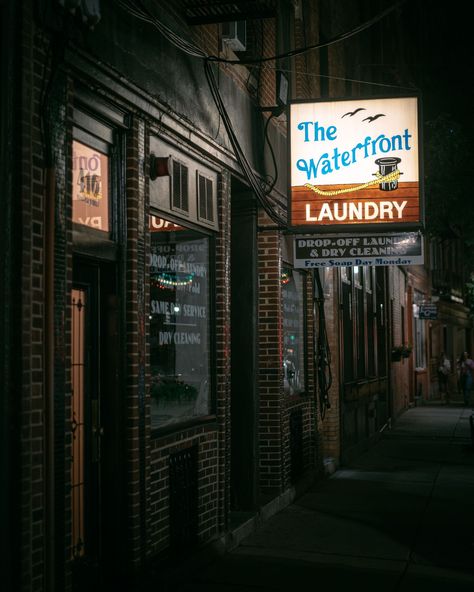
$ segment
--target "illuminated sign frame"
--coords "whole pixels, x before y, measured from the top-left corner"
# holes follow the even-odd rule
[[[421,102],[417,95],[396,97],[378,97],[329,100],[294,101],[290,104],[288,117],[290,222],[290,229],[295,232],[382,232],[418,230],[424,227],[421,115]]]

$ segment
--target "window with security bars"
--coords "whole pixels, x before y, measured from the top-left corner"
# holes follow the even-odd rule
[[[197,172],[198,182],[197,181],[198,196],[198,215],[200,219],[210,222],[214,222],[213,186],[213,181]]]
[[[173,163],[172,186],[171,205],[173,209],[177,209],[185,212],[189,212],[189,201],[188,178],[188,168],[181,162],[174,160]]]
[[[283,327],[283,357],[284,391],[286,395],[301,395],[305,389],[305,313],[305,292],[304,273],[285,266],[281,273],[281,294],[283,309],[282,319]]]

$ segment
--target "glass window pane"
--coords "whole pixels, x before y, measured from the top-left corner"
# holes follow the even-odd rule
[[[353,275],[354,283],[357,287],[362,285],[362,268],[358,266],[354,266],[353,269]]]
[[[185,421],[195,417],[208,415],[210,406],[210,334],[209,295],[209,238],[202,234],[152,216],[150,221],[151,241],[150,266],[150,325],[151,345],[150,350],[152,413],[152,429]]]
[[[109,167],[108,156],[95,149],[75,140],[73,146],[73,222],[104,231],[110,231],[109,212],[109,194],[108,173]]]
[[[284,393],[290,395],[299,394],[305,390],[305,377],[304,356],[305,352],[304,341],[304,311],[303,274],[290,268],[283,268],[281,280],[282,286],[283,321],[283,337]]]

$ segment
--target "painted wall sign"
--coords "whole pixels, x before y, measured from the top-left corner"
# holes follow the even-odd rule
[[[109,206],[108,183],[108,156],[77,141],[73,141],[72,174],[73,172],[72,199],[73,222],[94,228],[98,230],[109,231]]]
[[[184,230],[184,227],[181,226],[169,221],[157,216],[151,215],[149,217],[149,231],[152,232],[165,232],[163,231],[174,232]]]
[[[347,267],[373,265],[377,266],[398,265],[420,265],[424,263],[423,252],[423,240],[420,232],[407,232],[406,233],[362,234],[355,234],[351,235],[342,233],[333,235],[328,234],[307,236],[295,236],[294,241],[294,268]]]
[[[356,99],[328,102],[294,103],[290,105],[290,142],[291,224],[292,228],[379,224],[389,226],[395,224],[418,226],[422,221],[420,203],[419,168],[418,100],[415,96],[392,98]]]

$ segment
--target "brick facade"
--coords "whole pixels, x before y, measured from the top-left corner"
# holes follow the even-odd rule
[[[79,260],[98,267],[115,286],[117,329],[108,335],[111,364],[108,406],[113,421],[111,441],[102,461],[117,513],[116,525],[106,513],[97,531],[117,543],[118,578],[133,576],[149,566],[164,566],[168,558],[190,551],[174,547],[172,517],[182,485],[173,470],[173,460],[187,453],[194,464],[187,477],[196,492],[197,523],[191,551],[213,543],[225,546],[230,537],[234,515],[232,480],[232,404],[240,395],[233,390],[233,362],[241,345],[233,344],[232,308],[240,308],[232,289],[233,223],[242,214],[235,205],[252,209],[250,226],[256,246],[249,275],[255,283],[255,294],[245,310],[255,312],[255,422],[255,499],[245,511],[266,516],[272,503],[284,504],[307,484],[321,477],[326,461],[342,462],[347,442],[345,430],[350,402],[373,437],[386,417],[404,412],[417,388],[412,360],[396,363],[379,375],[345,382],[342,370],[344,360],[342,278],[340,270],[324,270],[324,314],[333,375],[326,406],[317,372],[319,341],[324,327],[311,272],[302,272],[306,298],[298,303],[304,311],[306,362],[305,389],[300,395],[285,395],[283,267],[293,265],[284,246],[292,242],[283,226],[278,228],[258,204],[227,136],[222,112],[216,111],[200,59],[184,55],[157,32],[120,9],[112,17],[108,11],[100,34],[83,29],[79,18],[58,13],[58,20],[36,14],[37,2],[23,2],[18,50],[21,65],[19,79],[18,194],[21,230],[17,230],[21,312],[17,312],[21,373],[18,379],[18,465],[17,552],[12,570],[16,589],[31,592],[72,590],[77,576],[71,539],[73,530],[71,482],[72,443],[72,332],[71,295]],[[209,238],[213,280],[210,311],[212,400],[208,414],[152,430],[151,347],[150,211]],[[269,136],[276,150],[277,170],[273,171],[263,131],[269,113],[258,108],[275,105],[277,70],[273,61],[254,65],[214,64],[216,75],[238,137],[260,184],[280,172],[271,196],[285,202],[287,187],[283,169],[287,167],[286,120],[284,116],[269,119]],[[73,216],[72,144],[79,106],[98,128],[110,130],[110,160],[114,167],[114,235],[78,242]],[[284,6],[290,29],[276,18],[255,19],[250,28],[248,52],[233,52],[222,42],[220,24],[188,26],[179,2],[170,9],[171,24],[211,55],[234,59],[257,53],[264,58],[285,50],[280,44],[300,47],[330,35],[328,15],[317,0]],[[217,224],[213,226],[152,200],[149,160],[152,142],[160,140],[176,153],[213,171],[217,186]],[[340,46],[286,60],[281,68],[288,76],[293,99],[340,97],[357,87],[343,80],[349,55]],[[379,277],[387,278],[377,304],[392,304],[385,316],[391,323],[384,346],[413,338],[411,309],[415,290],[428,293],[427,278],[395,268]],[[332,27],[344,29],[347,14],[335,13]],[[465,330],[465,310],[450,309],[451,316],[459,313],[459,330]],[[100,561],[87,577],[104,578]],[[376,400],[384,404],[382,419],[376,417]],[[437,327],[432,343],[440,343],[443,328]],[[74,33],[68,43],[58,43],[69,29]],[[92,142],[101,140],[100,132],[91,131]],[[367,446],[366,431],[356,444]],[[392,408],[385,399],[390,388]]]

